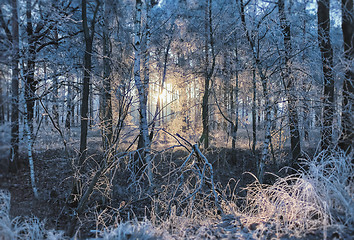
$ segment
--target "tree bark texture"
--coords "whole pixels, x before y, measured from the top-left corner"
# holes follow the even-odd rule
[[[28,45],[27,64],[25,74],[25,94],[26,106],[28,114],[28,122],[31,134],[33,133],[33,123],[34,113],[35,97],[35,93],[37,86],[38,81],[34,77],[35,68],[36,52],[36,38],[34,32],[32,20],[32,0],[26,0],[26,14],[27,22],[26,29],[28,40]]]
[[[255,69],[253,69],[252,72],[252,88],[253,92],[252,111],[252,151],[254,155],[255,153],[257,141],[257,107],[256,103],[257,95],[257,91],[256,76]]]
[[[5,109],[3,95],[3,86],[2,82],[4,81],[0,81],[0,124],[4,124],[5,122]]]
[[[143,156],[145,161],[147,165],[148,175],[151,182],[152,180],[152,171],[150,151],[150,141],[148,129],[147,109],[148,89],[148,82],[142,81],[141,78],[141,52],[142,54],[141,47],[141,26],[142,4],[142,0],[136,0],[136,7],[134,27],[135,28],[134,49],[134,77],[135,85],[138,91],[139,97],[139,106],[140,122],[139,126],[140,130],[140,134],[138,146],[142,148],[144,152]]]
[[[343,84],[343,91],[342,114],[341,124],[342,126],[342,133],[340,137],[338,145],[345,152],[349,153],[353,150],[354,146],[354,129],[353,125],[354,121],[353,117],[354,115],[354,13],[353,0],[342,0],[342,28],[344,44],[345,71],[345,78]]]
[[[235,149],[236,147],[236,143],[238,127],[239,111],[239,64],[238,51],[237,40],[236,38],[235,49],[235,62],[236,66],[235,73],[235,89],[231,89],[235,91],[231,93],[233,95],[235,92],[235,124],[233,124],[232,129],[232,149]]]
[[[104,149],[107,150],[111,147],[112,141],[113,127],[112,122],[112,114],[111,91],[111,70],[110,66],[111,62],[110,59],[111,55],[109,35],[109,8],[108,1],[105,1],[104,12],[103,40],[103,97],[102,104],[103,104],[102,108],[103,112],[102,124],[103,130],[102,129],[103,137],[103,141]]]
[[[281,28],[283,36],[285,50],[284,63],[284,69],[282,72],[283,83],[285,90],[288,102],[288,114],[290,134],[292,159],[292,166],[296,163],[301,153],[300,136],[299,128],[297,107],[296,103],[297,101],[295,85],[295,79],[291,72],[291,63],[290,61],[292,48],[291,43],[291,37],[290,24],[286,16],[284,4],[284,0],[279,0],[278,3],[279,16]]]
[[[334,109],[334,92],[333,65],[333,50],[331,45],[330,34],[330,17],[329,13],[330,5],[330,0],[317,0],[318,8],[318,39],[322,62],[322,66],[324,78],[323,80],[324,84],[323,95],[323,113],[322,120],[323,120],[321,132],[321,146],[322,150],[326,150],[333,145],[332,138],[332,129]]]
[[[265,74],[263,70],[259,56],[259,52],[257,51],[255,38],[253,38],[247,28],[245,17],[245,14],[243,0],[240,0],[240,4],[241,20],[245,33],[251,49],[254,61],[254,68],[256,68],[261,81],[263,96],[265,103],[265,139],[263,143],[262,155],[257,165],[257,176],[260,183],[263,183],[264,172],[264,168],[265,164],[269,159],[269,148],[271,141],[271,103],[268,92],[268,78]]]
[[[79,165],[83,165],[82,164],[86,158],[87,144],[88,119],[89,98],[90,88],[90,84],[92,64],[92,47],[94,35],[95,27],[95,22],[97,13],[99,6],[100,1],[97,1],[96,6],[94,13],[92,23],[89,29],[87,15],[87,4],[86,0],[82,0],[82,20],[84,36],[85,43],[84,64],[83,68],[84,73],[82,87],[83,85],[82,91],[81,114],[81,123],[80,146],[80,150]]]
[[[17,172],[18,167],[19,155],[18,151],[19,149],[19,89],[19,69],[18,65],[19,61],[19,29],[17,0],[12,0],[12,43],[13,47],[12,52],[12,61],[11,65],[12,71],[12,77],[11,88],[12,92],[11,107],[11,153],[9,167],[10,172]]]
[[[212,77],[214,73],[215,63],[214,38],[213,36],[212,15],[212,0],[206,0],[205,17],[205,59],[204,82],[204,93],[202,101],[202,122],[203,130],[200,142],[204,142],[204,147],[205,149],[209,147],[209,108],[210,82]],[[210,64],[210,58],[209,53],[210,49],[212,54],[211,59],[211,67]]]

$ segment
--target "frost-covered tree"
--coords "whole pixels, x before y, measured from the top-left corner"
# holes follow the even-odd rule
[[[296,103],[297,101],[294,75],[292,73],[291,63],[292,47],[291,38],[290,23],[286,15],[285,9],[285,5],[284,0],[278,0],[278,9],[281,29],[283,37],[284,45],[284,67],[281,74],[282,80],[284,87],[285,93],[287,97],[288,109],[288,117],[290,134],[291,142],[292,164],[296,163],[301,153],[300,138],[299,125],[297,107]]]
[[[342,118],[341,122],[342,128],[342,133],[340,137],[338,145],[345,152],[349,153],[353,150],[354,138],[353,120],[354,110],[354,44],[354,8],[352,0],[342,0],[341,6],[342,14],[342,28],[344,44],[344,51],[345,73],[345,77],[343,83],[343,90],[342,113]]]
[[[149,68],[148,66],[149,62],[148,58],[149,50],[149,46],[148,46],[150,35],[148,26],[146,29],[147,38],[145,46],[142,46],[142,16],[143,6],[145,7],[146,13],[148,16],[151,6],[149,1],[146,1],[145,5],[142,4],[144,3],[140,0],[136,0],[135,8],[134,31],[134,77],[135,85],[137,89],[139,96],[139,122],[140,138],[139,136],[140,144],[137,145],[143,149],[144,162],[145,161],[147,165],[148,176],[151,182],[153,180],[152,171],[150,151],[151,144],[150,142],[148,124],[147,113],[147,104],[149,89]],[[143,56],[144,61],[143,65],[144,69],[142,70],[141,65],[141,60]],[[143,47],[145,47],[145,57],[143,54]],[[142,71],[145,75],[146,76],[142,77]]]
[[[333,146],[332,133],[334,113],[334,88],[333,65],[333,51],[330,36],[330,0],[318,0],[317,3],[318,7],[317,11],[318,21],[318,39],[322,62],[323,80],[323,124],[321,132],[321,146],[323,150],[327,150],[329,147]]]
[[[81,113],[81,127],[80,144],[80,148],[79,165],[83,165],[82,164],[86,158],[87,144],[88,118],[89,102],[90,84],[92,65],[93,43],[94,38],[95,34],[95,30],[96,20],[100,4],[100,1],[96,1],[91,20],[89,19],[87,11],[87,0],[82,0],[81,6],[82,14],[82,27],[84,36],[85,48],[83,70],[84,71],[83,78],[82,92]]]

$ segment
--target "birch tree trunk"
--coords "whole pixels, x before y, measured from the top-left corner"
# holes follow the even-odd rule
[[[257,141],[257,111],[256,98],[257,100],[256,91],[257,93],[256,76],[255,69],[252,69],[252,88],[253,92],[252,111],[252,151],[254,155],[255,153]]]
[[[235,92],[235,124],[233,124],[232,129],[232,149],[235,149],[236,147],[236,142],[238,126],[239,110],[239,64],[238,51],[237,40],[236,38],[235,47],[235,62],[236,66],[235,75],[235,86],[234,93],[232,92],[231,94],[233,95]]]
[[[11,88],[12,92],[11,107],[11,150],[9,166],[9,170],[12,172],[17,172],[18,166],[18,162],[19,152],[18,154],[19,146],[19,86],[19,69],[18,65],[19,61],[19,32],[18,11],[17,0],[12,0],[12,47],[13,45],[12,54],[12,61],[11,65],[12,71],[12,77]]]
[[[322,68],[324,77],[323,104],[323,117],[322,115],[323,122],[321,132],[321,146],[322,150],[326,150],[332,146],[333,146],[332,135],[332,131],[334,108],[334,82],[332,68],[333,70],[333,50],[331,45],[330,34],[330,17],[329,12],[330,4],[330,0],[317,0],[318,8],[318,39],[322,62]]]
[[[283,36],[285,50],[284,65],[284,69],[281,74],[288,102],[288,113],[289,125],[291,141],[292,165],[296,163],[301,153],[300,136],[298,119],[297,104],[296,106],[297,99],[295,95],[296,90],[294,85],[295,79],[291,72],[291,63],[290,61],[292,48],[291,43],[291,39],[290,24],[286,16],[284,6],[284,0],[279,0],[278,3],[279,16],[281,28]]]
[[[354,132],[353,122],[354,110],[354,15],[353,0],[342,0],[342,29],[344,41],[344,55],[346,63],[345,78],[343,84],[343,91],[342,114],[341,124],[342,126],[342,133],[339,140],[339,144],[338,144],[341,149],[349,154],[353,150]]]
[[[267,160],[269,160],[269,148],[271,140],[271,104],[270,99],[268,93],[268,82],[267,84],[268,79],[264,72],[260,62],[259,53],[256,49],[255,40],[250,34],[247,28],[245,17],[245,14],[243,0],[240,0],[241,20],[248,41],[252,52],[255,67],[258,71],[261,80],[263,96],[265,103],[265,139],[263,143],[262,155],[257,165],[257,176],[260,183],[263,183],[264,167]]]
[[[134,77],[135,85],[138,91],[139,97],[139,108],[140,120],[139,124],[140,132],[140,143],[144,151],[144,159],[147,165],[148,177],[152,186],[152,179],[153,181],[150,151],[150,142],[148,129],[147,110],[148,88],[148,82],[142,81],[141,78],[141,32],[141,24],[142,4],[142,0],[136,0],[136,6],[134,26],[135,30],[134,47]]]
[[[35,198],[38,199],[38,193],[36,185],[35,176],[34,161],[33,157],[33,153],[32,149],[33,143],[32,133],[30,129],[29,121],[28,117],[29,115],[27,111],[27,102],[25,102],[25,108],[24,121],[25,133],[27,140],[27,151],[29,164],[30,170],[30,176],[31,184],[34,195]]]

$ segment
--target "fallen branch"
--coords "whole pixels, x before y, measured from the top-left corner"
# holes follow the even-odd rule
[[[177,137],[182,139],[187,144],[192,147],[190,153],[178,170],[182,172],[179,177],[180,181],[178,186],[173,194],[172,199],[175,199],[178,191],[184,183],[185,179],[185,173],[190,170],[194,172],[198,176],[199,180],[198,186],[194,190],[194,191],[187,196],[182,200],[181,199],[180,204],[190,199],[195,197],[197,193],[201,192],[203,186],[209,187],[214,197],[215,204],[219,212],[224,213],[219,202],[218,192],[215,186],[214,179],[214,174],[212,165],[208,160],[202,153],[199,148],[197,143],[193,145],[188,141],[182,137],[178,134],[176,134]],[[190,160],[191,160],[193,155],[197,158],[198,161],[193,161],[189,168],[187,170],[183,170],[187,165]],[[168,209],[170,210],[172,201],[170,201]],[[178,141],[180,144],[182,142]]]

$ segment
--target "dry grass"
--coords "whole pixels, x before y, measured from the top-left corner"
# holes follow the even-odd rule
[[[283,236],[303,237],[310,232],[322,230],[325,238],[326,228],[335,225],[346,226],[353,229],[354,217],[353,189],[353,165],[350,157],[336,152],[329,155],[319,154],[315,159],[304,161],[304,169],[293,175],[283,178],[279,178],[273,185],[261,185],[257,180],[246,188],[247,193],[242,207],[236,206],[237,194],[229,189],[224,192],[221,203],[225,215],[222,219],[214,202],[215,198],[207,186],[200,188],[200,173],[193,160],[182,168],[173,170],[166,178],[166,185],[161,188],[158,195],[152,196],[152,205],[147,214],[150,220],[118,223],[96,234],[98,239],[199,239],[212,238],[217,235],[223,237],[236,237],[240,239],[262,239],[268,236],[276,238]],[[10,195],[8,191],[0,190],[0,239],[64,239],[63,232],[49,231],[44,228],[44,223],[36,218],[16,218],[11,220],[9,216],[10,202]],[[229,222],[225,221],[225,216],[233,216]],[[223,221],[224,225],[219,224]]]
[[[242,214],[247,216],[247,224],[250,225],[254,223],[267,223],[275,227],[276,233],[286,233],[290,235],[301,236],[328,224],[329,215],[326,203],[322,200],[311,183],[302,177],[290,176],[285,178],[280,178],[272,185],[260,185],[257,181],[246,188],[247,192],[246,202],[245,206],[242,210]]]
[[[331,217],[332,223],[341,224],[354,227],[354,166],[352,161],[353,157],[352,155],[345,156],[342,152],[331,152],[330,154],[320,153],[314,160],[305,162],[308,167],[308,171],[304,171],[302,174],[302,178],[312,184],[322,202],[326,204]]]
[[[333,225],[342,226],[346,226],[353,229],[354,205],[353,165],[351,161],[351,156],[346,156],[337,152],[333,152],[328,155],[320,154],[312,160],[308,160],[304,161],[303,168],[298,174],[279,179],[272,185],[261,185],[257,180],[246,188],[247,194],[245,201],[245,205],[241,208],[234,208],[233,214],[240,214],[245,218],[245,222],[249,227],[253,224],[266,223],[268,227],[275,228],[277,234],[286,234],[292,236],[301,237],[308,233],[317,230],[322,230],[325,237],[327,227]]]

